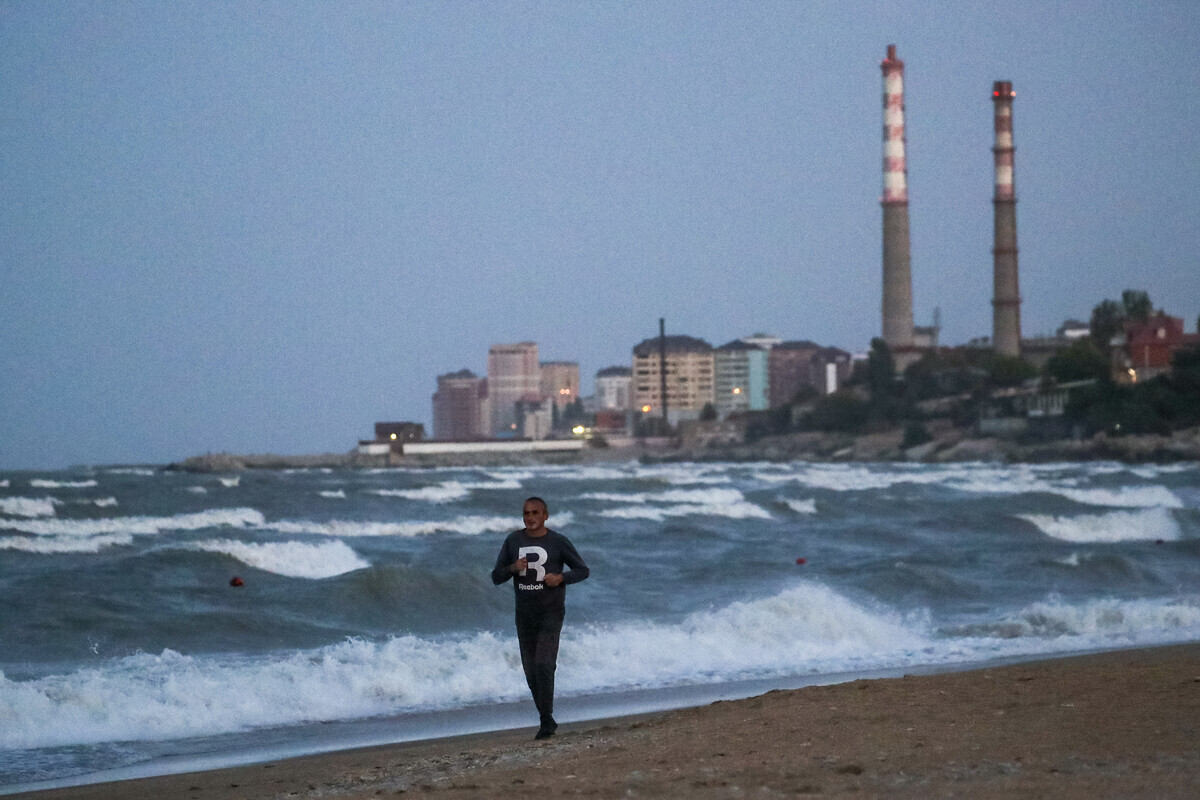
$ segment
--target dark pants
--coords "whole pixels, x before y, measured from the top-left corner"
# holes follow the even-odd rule
[[[517,610],[516,625],[523,669],[539,715],[544,718],[553,715],[554,695],[554,680],[559,644],[559,639],[564,617],[563,609],[539,610],[530,611]]]

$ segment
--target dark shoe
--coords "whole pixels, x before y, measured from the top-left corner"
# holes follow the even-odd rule
[[[546,715],[541,718],[540,728],[535,736],[535,740],[545,739],[554,736],[558,726],[551,715]]]

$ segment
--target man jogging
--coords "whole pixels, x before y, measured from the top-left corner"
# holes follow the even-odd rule
[[[554,681],[560,634],[564,618],[566,585],[585,580],[591,572],[570,541],[564,536],[545,527],[549,514],[547,503],[539,497],[531,497],[523,503],[524,528],[508,535],[501,548],[492,573],[492,580],[497,586],[513,578],[516,598],[516,626],[523,670],[540,717],[540,726],[535,738],[544,739],[554,735],[557,725],[553,717]],[[570,569],[564,573],[564,565]]]

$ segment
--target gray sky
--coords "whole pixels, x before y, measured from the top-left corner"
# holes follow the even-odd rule
[[[578,360],[587,392],[598,368],[630,362],[630,350],[666,317],[668,332],[703,337],[715,345],[758,331],[861,351],[880,330],[881,83],[879,62],[892,42],[905,62],[914,307],[918,325],[941,307],[945,344],[991,334],[992,81],[1011,80],[1017,92],[1014,114],[1023,333],[1047,333],[1126,288],[1139,288],[1194,331],[1200,308],[1200,2],[1072,2],[348,2],[0,2],[0,469],[171,460],[209,451],[298,453],[348,450],[380,420],[429,420],[436,375],[466,367],[483,374],[489,343],[535,340],[544,359]]]

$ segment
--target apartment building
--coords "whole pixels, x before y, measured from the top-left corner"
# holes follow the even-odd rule
[[[688,336],[677,335],[665,337],[666,400],[669,424],[674,425],[681,421],[697,419],[706,404],[714,403],[714,359],[712,346],[704,340]],[[645,339],[633,348],[632,384],[634,405],[644,417],[661,416],[662,398],[660,368],[660,338]]]
[[[531,341],[513,344],[497,344],[490,347],[488,352],[487,387],[490,410],[489,434],[506,438],[517,436],[520,425],[517,403],[541,398],[541,377],[537,344]]]
[[[720,418],[724,419],[734,413],[755,410],[764,410],[768,408],[768,350],[742,340],[734,340],[714,350],[714,384],[715,408]]]
[[[470,440],[489,437],[490,433],[490,420],[488,404],[487,381],[477,376],[467,368],[456,372],[443,375],[437,377],[437,390],[432,397],[433,415],[433,435],[436,440]]]
[[[579,398],[580,382],[580,370],[578,362],[562,361],[542,361],[540,365],[540,392],[543,397],[547,398],[557,407],[561,409],[573,403]]]

